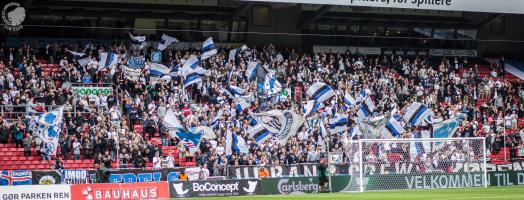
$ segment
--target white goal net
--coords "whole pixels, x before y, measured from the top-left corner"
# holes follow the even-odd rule
[[[368,191],[418,189],[455,188],[480,187],[487,187],[486,161],[485,138],[447,138],[445,139],[365,139],[351,142],[345,149],[348,165],[348,172],[351,177],[350,183],[344,191]]]

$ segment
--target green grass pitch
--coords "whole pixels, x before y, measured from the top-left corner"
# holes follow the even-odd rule
[[[292,195],[265,195],[253,196],[231,197],[220,197],[196,198],[194,199],[210,200],[233,199],[265,200],[286,200],[290,199],[297,200],[310,200],[314,199],[325,200],[401,200],[457,200],[468,199],[481,200],[485,199],[494,200],[524,200],[524,186],[512,186],[510,187],[499,187],[479,188],[457,189],[446,189],[424,190],[413,190],[391,191],[376,192],[354,193],[334,193],[314,194]]]

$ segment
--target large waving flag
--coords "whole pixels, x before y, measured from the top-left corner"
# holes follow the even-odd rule
[[[63,109],[65,108],[62,106],[43,114],[36,116],[32,117],[29,124],[29,129],[33,134],[33,135],[41,138],[43,145],[40,151],[45,153],[48,155],[56,155],[56,151],[58,146],[58,141],[62,127]]]
[[[226,134],[226,155],[228,156],[234,154],[245,154],[249,153],[249,151],[244,139],[235,133],[230,132]]]
[[[159,43],[157,49],[161,51],[165,49],[170,45],[175,42],[179,42],[179,40],[175,38],[165,34],[163,34]]]
[[[353,126],[355,127],[351,127],[349,130],[349,139],[351,140],[357,135],[362,135],[362,133],[359,128],[358,126]]]
[[[304,123],[304,118],[292,111],[288,110],[283,111],[277,110],[271,110],[271,111],[260,113],[253,113],[252,115],[256,120],[260,124],[264,126],[267,130],[274,134],[274,137],[278,144],[286,144],[289,137],[296,135],[298,130]]]
[[[309,100],[304,106],[304,116],[306,116],[310,114],[319,110],[320,109],[324,108],[326,106],[323,103],[317,102],[314,100]]]
[[[386,124],[384,129],[383,130],[383,136],[388,139],[399,137],[402,133],[406,132],[406,131],[402,126],[395,118],[391,117],[390,117],[389,121]]]
[[[331,134],[337,134],[345,132],[349,121],[347,116],[345,115],[338,115],[333,118],[329,119],[329,126]]]
[[[118,54],[105,52],[102,52],[100,55],[99,65],[98,70],[99,71],[103,69],[111,66],[119,64],[118,63]]]
[[[382,131],[386,125],[389,119],[384,116],[380,116],[378,117],[370,118],[369,121],[360,124],[360,130],[363,131],[365,138],[372,139],[379,138],[381,135]]]
[[[335,91],[328,85],[324,83],[320,82],[317,82],[310,86],[306,92],[309,96],[312,99],[318,102],[323,102],[328,99],[336,95]]]
[[[429,142],[423,142],[415,141],[411,141],[410,144],[410,154],[413,158],[418,156],[419,155],[426,154],[431,152],[431,143]],[[411,135],[411,139],[419,139],[430,138],[430,135],[428,131],[416,131]]]
[[[212,56],[217,54],[217,49],[215,45],[214,44],[213,39],[214,38],[210,37],[203,42],[201,59],[203,60],[207,59]]]
[[[169,132],[171,136],[171,137],[175,137],[181,140],[183,143],[189,150],[190,155],[193,155],[199,148],[201,140],[204,134],[202,130],[203,129],[190,128],[186,130],[184,129],[179,129],[172,131]]]
[[[371,99],[366,99],[363,103],[362,101],[360,108],[357,112],[357,116],[360,122],[370,117],[374,111],[375,110],[375,106]]]
[[[452,118],[447,120],[446,120],[432,125],[433,129],[432,130],[432,138],[451,138],[458,130],[461,123],[461,119],[457,118]],[[433,147],[435,151],[441,148],[445,145],[445,142],[436,142]]]
[[[403,117],[406,122],[416,127],[420,125],[428,116],[432,116],[434,115],[432,111],[425,105],[417,102],[414,102],[407,108]]]

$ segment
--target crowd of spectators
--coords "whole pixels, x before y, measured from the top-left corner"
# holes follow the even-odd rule
[[[305,92],[312,83],[319,81],[330,84],[342,97],[346,91],[356,97],[362,90],[371,97],[376,106],[374,116],[384,115],[395,107],[402,108],[412,102],[422,102],[434,111],[437,118],[448,119],[461,113],[467,116],[454,137],[487,136],[489,150],[496,152],[504,145],[511,147],[522,145],[521,132],[516,121],[524,116],[524,83],[502,80],[503,71],[500,64],[492,65],[491,77],[481,77],[477,65],[468,63],[467,59],[453,58],[385,56],[373,57],[358,52],[334,53],[329,52],[299,54],[293,49],[278,49],[271,44],[246,50],[236,56],[233,62],[227,62],[229,49],[220,49],[217,55],[202,61],[202,67],[211,70],[211,75],[199,83],[184,89],[181,77],[174,75],[170,81],[161,80],[155,83],[149,78],[148,60],[139,81],[128,81],[122,73],[126,58],[119,59],[119,64],[99,71],[98,60],[101,52],[111,52],[129,56],[145,56],[147,61],[153,48],[138,49],[135,45],[123,42],[108,44],[52,43],[44,45],[35,42],[21,45],[17,48],[0,47],[0,82],[1,104],[4,114],[0,126],[0,143],[7,143],[11,137],[17,148],[24,148],[25,155],[31,155],[31,147],[38,147],[42,142],[27,129],[27,121],[24,116],[43,112],[64,104],[64,130],[59,142],[61,147],[58,154],[64,159],[94,159],[94,163],[108,168],[119,167],[144,168],[149,161],[155,168],[176,166],[172,152],[162,152],[162,146],[178,146],[180,156],[209,169],[211,175],[224,175],[226,165],[277,165],[318,162],[325,151],[317,141],[319,129],[308,130],[305,126],[284,145],[278,145],[272,138],[262,145],[257,145],[254,139],[246,134],[252,117],[247,112],[258,112],[276,109],[288,109],[303,113],[302,107],[308,99]],[[193,156],[179,139],[170,137],[168,131],[162,124],[163,117],[168,109],[173,109],[187,127],[208,126],[219,110],[225,111],[215,129],[216,139],[204,139]],[[249,82],[245,74],[248,61],[257,61],[268,68],[274,70],[278,81],[286,88],[290,88],[291,94],[279,102],[268,102],[264,96],[257,92],[256,85]],[[236,112],[234,101],[220,90],[228,85],[234,85],[248,90],[254,98],[251,107],[241,112]],[[249,154],[233,155],[228,159],[225,154],[225,134],[232,131],[245,138],[249,149]],[[199,49],[164,49],[162,62],[169,67],[178,67],[193,54],[200,55]],[[75,84],[102,84],[109,84],[116,89],[111,94],[87,95],[80,97],[73,94],[71,86]],[[334,98],[326,102],[326,107],[312,116],[328,116],[333,109],[349,115],[348,129],[356,124],[355,109],[346,109],[341,98]],[[331,135],[329,150],[333,152],[344,152],[343,135]],[[85,53],[94,60],[84,67],[65,50]],[[44,76],[41,60],[59,65],[61,70]],[[151,143],[151,137],[161,137],[161,144]],[[401,137],[409,137],[413,129],[409,128]],[[505,141],[503,132],[506,128],[510,134]],[[135,131],[135,125],[141,125],[144,131]]]

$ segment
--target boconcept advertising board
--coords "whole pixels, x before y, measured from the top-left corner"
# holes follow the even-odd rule
[[[261,185],[259,180],[254,179],[252,180],[218,180],[196,181],[182,181],[170,182],[169,185],[170,194],[172,198],[202,197],[221,196],[235,196],[256,195],[261,194]]]
[[[390,8],[422,9],[434,10],[453,11],[489,12],[496,13],[507,13],[524,14],[524,1],[520,0],[320,0],[322,1],[316,0],[242,0],[245,1],[257,1],[270,2],[293,3],[316,4],[332,5],[353,6],[379,7]]]

